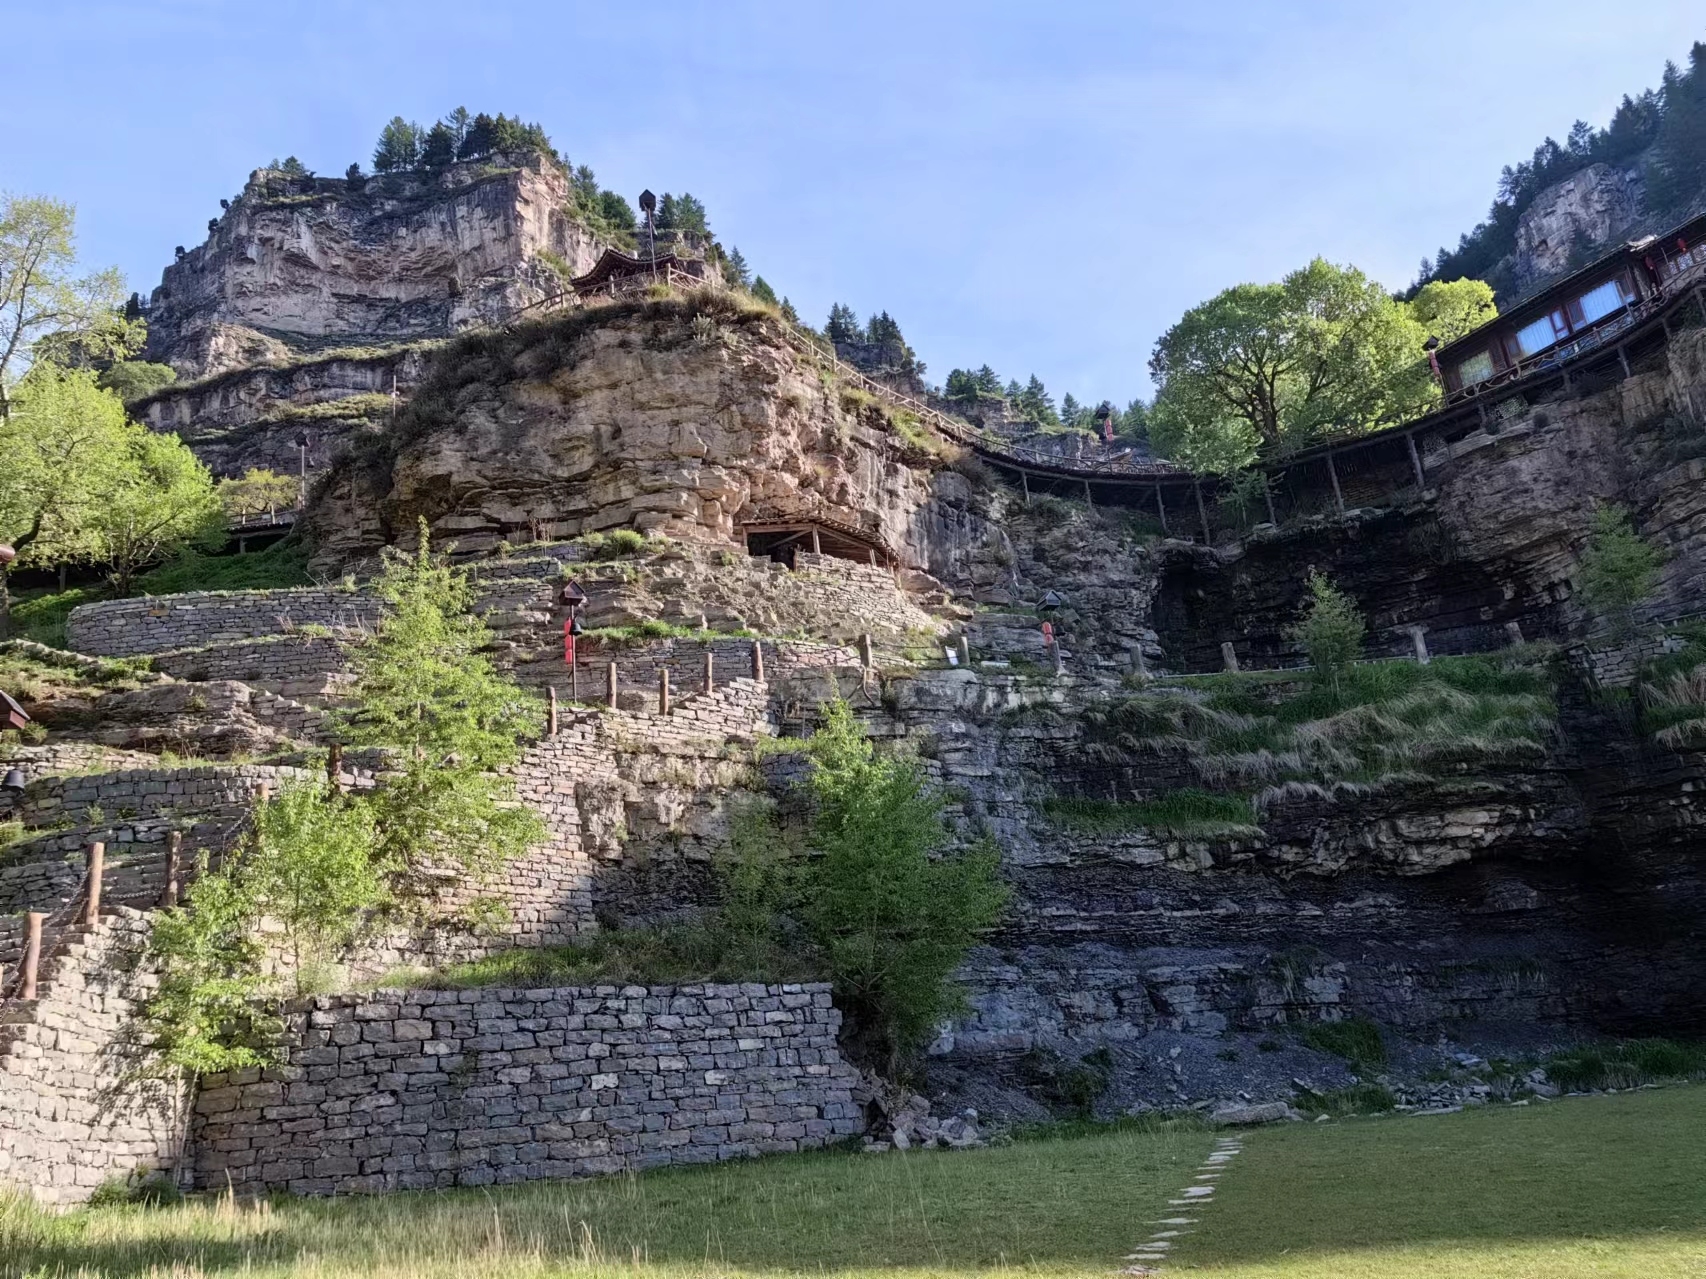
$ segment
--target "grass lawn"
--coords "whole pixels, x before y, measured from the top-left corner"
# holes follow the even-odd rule
[[[1696,1085],[1430,1117],[1392,1117],[1260,1130],[1250,1133],[1195,1234],[1181,1241],[1167,1269],[1234,1279],[1409,1279],[1575,1279],[1580,1276],[1662,1279],[1706,1276],[1706,1086]]]
[[[362,1199],[277,1201],[252,1208],[209,1202],[162,1208],[103,1208],[50,1218],[22,1208],[0,1209],[0,1276],[286,1276],[322,1279],[359,1275],[448,1277],[575,1275],[684,1276],[795,1273],[874,1274],[957,1274],[1006,1268],[1046,1274],[1109,1274],[1212,1144],[1205,1131],[1107,1133],[1073,1140],[1040,1140],[968,1152],[915,1152],[882,1156],[832,1152],[588,1181]]]

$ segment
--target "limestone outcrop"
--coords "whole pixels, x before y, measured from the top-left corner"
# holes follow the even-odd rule
[[[928,515],[942,463],[931,440],[866,395],[804,358],[769,314],[710,295],[594,306],[496,335],[471,336],[444,349],[392,434],[390,454],[366,466],[344,466],[331,477],[310,513],[311,530],[323,559],[349,563],[413,532],[419,518],[466,553],[622,527],[744,548],[746,522],[809,519],[847,526],[916,567],[931,562]]]
[[[197,378],[256,363],[256,356],[277,355],[269,341],[292,347],[445,336],[467,326],[500,322],[519,308],[562,290],[561,276],[539,256],[545,252],[571,274],[588,270],[603,246],[569,214],[567,178],[554,163],[532,156],[453,165],[439,173],[386,175],[352,181],[257,170],[211,229],[208,239],[167,267],[149,305],[149,358],[174,364],[183,378]]]
[[[1580,263],[1594,251],[1609,247],[1615,239],[1638,221],[1644,209],[1644,178],[1641,166],[1625,167],[1596,162],[1541,192],[1518,219],[1513,273],[1515,288],[1522,293]]]

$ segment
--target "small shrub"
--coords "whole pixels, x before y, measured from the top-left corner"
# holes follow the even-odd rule
[[[1633,609],[1653,592],[1664,556],[1635,532],[1628,511],[1621,507],[1601,505],[1595,511],[1590,539],[1580,558],[1579,592],[1589,610],[1607,622],[1614,636],[1625,637],[1634,631]]]
[[[1287,632],[1289,637],[1302,644],[1309,657],[1315,678],[1339,691],[1341,674],[1360,653],[1365,630],[1364,619],[1352,600],[1336,588],[1328,576],[1312,570],[1308,579],[1309,596],[1303,618]]]
[[[1354,1068],[1365,1071],[1383,1067],[1387,1060],[1385,1044],[1378,1026],[1372,1021],[1361,1018],[1349,1018],[1338,1021],[1314,1023],[1301,1029],[1297,1037],[1309,1047],[1341,1057]]]
[[[1689,1043],[1653,1038],[1575,1048],[1552,1055],[1542,1063],[1550,1081],[1569,1092],[1611,1088],[1628,1088],[1659,1080],[1699,1078],[1706,1075],[1706,1044]]]

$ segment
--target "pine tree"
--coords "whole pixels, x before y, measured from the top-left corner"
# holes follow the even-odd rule
[[[975,376],[976,385],[979,391],[991,395],[1000,395],[1002,389],[1000,379],[994,370],[986,363],[977,370]]]
[[[421,147],[419,162],[422,167],[432,170],[442,169],[454,162],[456,154],[456,141],[452,129],[441,121],[433,125],[427,132]]]
[[[773,289],[761,275],[754,277],[750,290],[755,298],[771,306],[779,306],[778,297]]]
[[[451,132],[457,153],[459,153],[472,126],[472,118],[465,107],[459,106],[446,116],[443,122]]]
[[[724,262],[723,271],[725,280],[731,287],[746,288],[750,281],[750,270],[744,257],[737,246],[732,248]]]
[[[458,158],[465,159],[482,157],[490,153],[494,144],[494,133],[495,123],[490,115],[482,112],[475,116],[463,138],[458,150]]]
[[[791,323],[797,326],[802,324],[797,310],[787,297],[783,296],[780,302],[780,309],[784,318]]]
[[[840,344],[857,343],[864,340],[864,332],[855,312],[849,307],[840,303],[834,303],[831,308],[824,330],[824,335],[831,343]]]
[[[415,167],[419,160],[422,141],[422,131],[419,125],[407,121],[396,115],[382,130],[373,158],[374,169],[378,174],[406,171]]]

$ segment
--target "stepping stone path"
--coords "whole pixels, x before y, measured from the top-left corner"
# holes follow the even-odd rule
[[[1180,1215],[1156,1219],[1151,1223],[1160,1228],[1124,1258],[1128,1264],[1119,1273],[1137,1276],[1158,1274],[1176,1239],[1190,1232],[1188,1228],[1200,1222],[1198,1217]],[[1178,1192],[1178,1196],[1167,1201],[1170,1207],[1198,1210],[1213,1201],[1215,1182],[1242,1148],[1239,1137],[1220,1137],[1190,1185]]]

